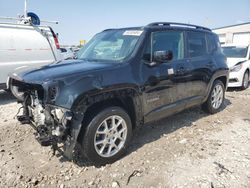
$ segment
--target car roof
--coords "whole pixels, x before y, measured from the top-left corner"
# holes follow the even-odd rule
[[[114,30],[146,30],[163,29],[176,29],[187,30],[200,31],[211,32],[212,34],[212,30],[208,28],[201,26],[190,24],[181,23],[169,22],[154,22],[145,26],[137,27],[131,27],[119,28],[107,29],[103,31]]]

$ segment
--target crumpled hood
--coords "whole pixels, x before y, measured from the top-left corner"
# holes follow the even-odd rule
[[[231,68],[237,64],[237,63],[247,60],[244,58],[227,58],[227,64],[229,68]]]
[[[90,71],[98,70],[114,66],[115,65],[111,63],[97,62],[92,62],[80,60],[70,60],[66,61],[63,61],[56,63],[37,68],[27,69],[28,68],[20,69],[10,75],[10,77],[14,78],[18,80],[30,83],[42,83],[48,81],[55,80],[59,78],[66,77],[74,75],[85,74]]]

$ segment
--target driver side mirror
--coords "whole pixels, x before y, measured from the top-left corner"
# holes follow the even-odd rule
[[[155,51],[153,57],[153,61],[161,63],[168,61],[171,61],[173,58],[173,52],[170,50],[166,51]]]

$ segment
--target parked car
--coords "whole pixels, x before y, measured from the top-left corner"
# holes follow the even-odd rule
[[[78,47],[74,46],[72,47],[71,48],[74,53],[76,53],[81,49]]]
[[[30,68],[42,66],[60,60],[60,52],[57,50],[60,48],[57,36],[54,32],[51,27],[43,26],[35,26],[28,24],[0,23],[0,53],[1,51],[0,60],[0,66],[1,70],[0,79],[0,89],[8,89],[8,75],[9,73],[19,69],[30,67]],[[15,87],[10,87],[13,93],[16,97],[20,97],[20,93],[17,92]]]
[[[71,48],[60,48],[60,50],[62,57],[63,60],[74,59],[75,58],[75,54]]]
[[[228,44],[222,47],[223,52],[226,56],[227,58],[227,62],[230,69],[229,80],[228,87],[241,87],[243,90],[248,88],[249,87],[250,69],[250,49],[248,44],[248,46],[244,45],[240,45]]]
[[[17,72],[11,75],[11,83],[25,93],[25,99],[23,103],[24,113],[17,118],[22,123],[33,124],[38,133],[37,139],[43,145],[53,145],[55,149],[58,143],[63,143],[65,147],[64,155],[71,159],[76,142],[79,142],[86,157],[95,164],[104,164],[113,162],[121,157],[129,146],[133,131],[137,127],[146,123],[158,120],[196,105],[202,105],[203,109],[210,113],[215,113],[221,110],[227,85],[229,70],[226,63],[226,57],[221,53],[221,49],[217,35],[211,32],[211,30],[200,26],[174,23],[153,23],[143,27],[116,29],[108,29],[98,34],[81,49],[78,54],[79,59],[75,60],[56,63],[31,71]]]

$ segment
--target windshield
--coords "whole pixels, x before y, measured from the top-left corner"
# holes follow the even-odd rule
[[[248,47],[241,47],[232,46],[228,47],[222,47],[223,53],[227,56],[225,57],[232,58],[245,58],[247,55]]]
[[[79,59],[87,60],[92,61],[90,60],[97,61],[112,61],[116,62],[121,61],[130,56],[132,53],[137,43],[139,38],[143,31],[141,30],[108,30],[98,34],[91,39],[78,53],[78,55],[77,55]]]

